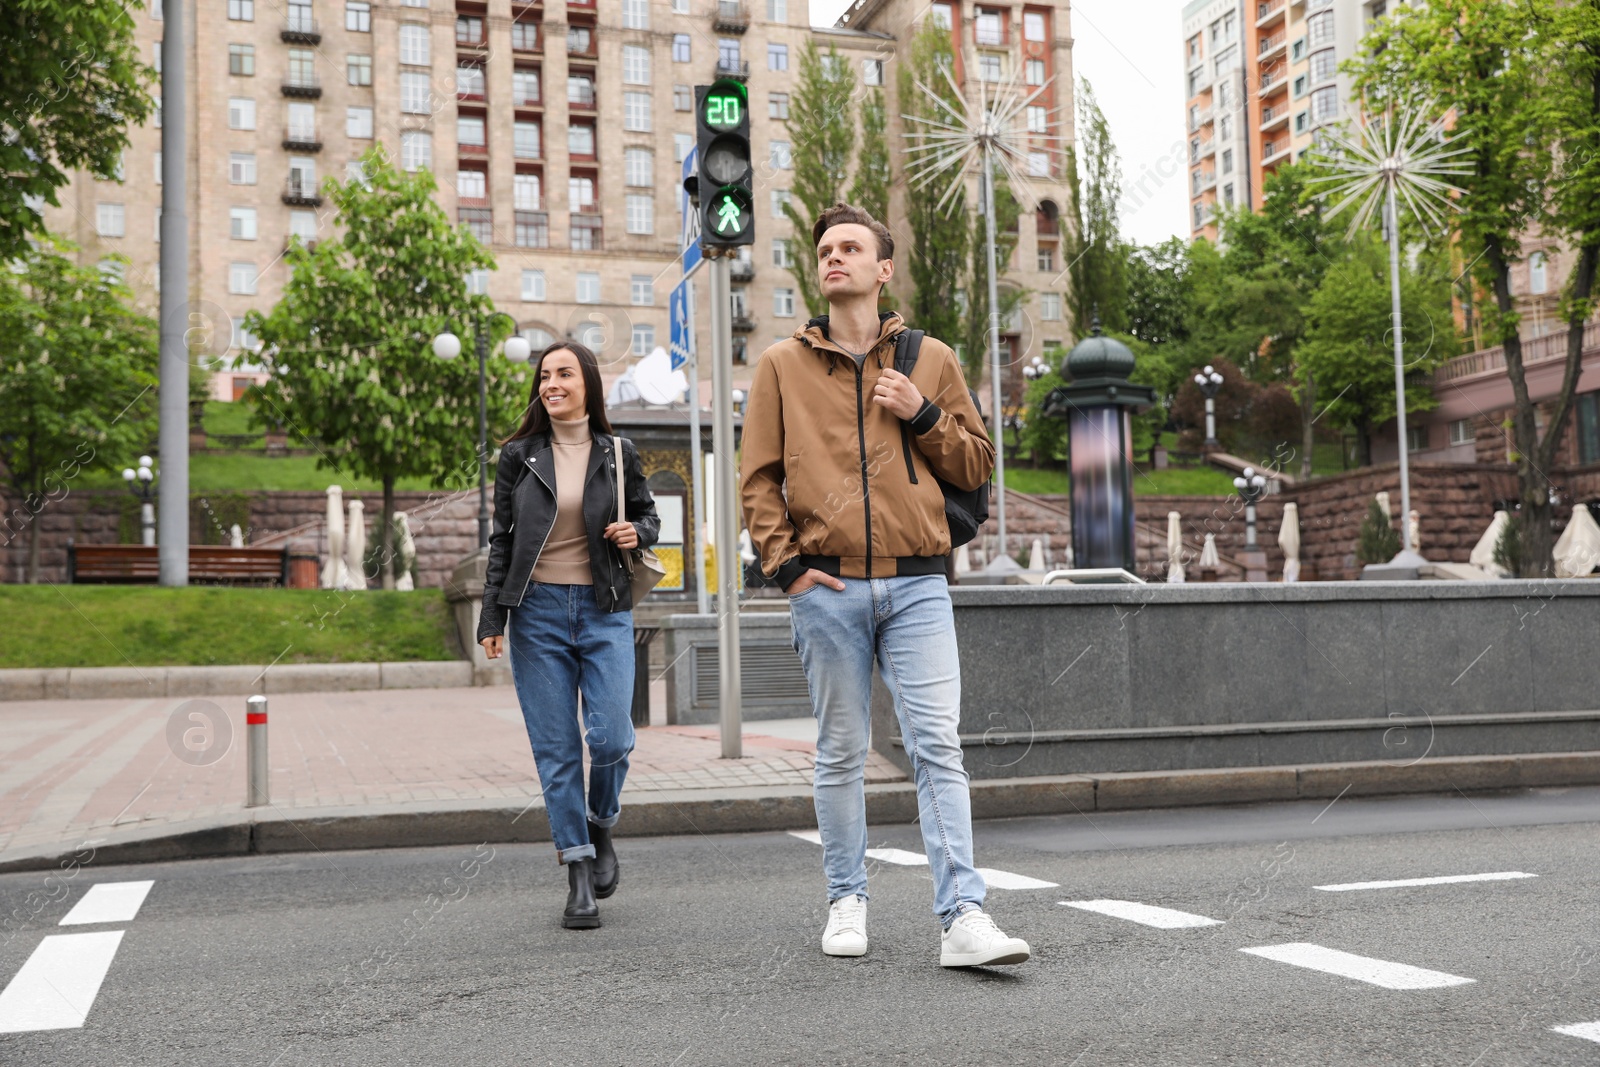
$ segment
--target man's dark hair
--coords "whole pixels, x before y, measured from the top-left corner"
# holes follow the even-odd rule
[[[841,202],[828,207],[818,216],[812,231],[814,251],[824,233],[833,226],[841,224],[857,224],[867,227],[875,236],[878,248],[878,260],[888,260],[893,258],[894,241],[890,230],[863,208]]]

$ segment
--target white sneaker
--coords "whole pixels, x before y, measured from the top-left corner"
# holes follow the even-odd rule
[[[998,929],[991,917],[981,910],[975,909],[962,913],[942,935],[940,964],[944,967],[960,967],[1020,964],[1030,958],[1031,950],[1026,941],[1008,936]]]
[[[866,900],[857,894],[831,902],[828,922],[822,937],[822,949],[827,956],[858,957],[866,953],[868,945],[866,930]]]

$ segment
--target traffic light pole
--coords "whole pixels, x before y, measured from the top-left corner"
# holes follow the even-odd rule
[[[728,257],[710,258],[710,333],[713,367],[713,447],[717,514],[713,516],[717,552],[720,733],[723,758],[742,759],[742,699],[738,607],[738,575],[742,562],[738,540],[738,491],[735,473],[735,447],[733,422],[730,266]]]

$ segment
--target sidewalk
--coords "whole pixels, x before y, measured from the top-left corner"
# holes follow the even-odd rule
[[[532,840],[547,832],[535,766],[514,692],[508,687],[282,694],[269,699],[270,809],[246,809],[246,754],[243,697],[25,701],[0,703],[0,867],[24,856],[70,851],[78,845],[270,819],[300,821],[360,811],[393,815],[443,811],[511,810]],[[724,760],[716,727],[659,725],[639,729],[623,799],[624,807],[666,797],[718,796],[755,789],[789,796],[810,790],[815,730],[808,720],[745,724],[744,759]],[[873,752],[867,767],[868,782],[903,781],[899,770]],[[204,717],[225,714],[231,739]]]

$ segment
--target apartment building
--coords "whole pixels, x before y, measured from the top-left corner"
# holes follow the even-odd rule
[[[216,329],[215,351],[231,351],[231,366],[215,379],[214,394],[229,399],[259,377],[242,323],[246,311],[272,307],[289,277],[284,253],[291,236],[312,242],[331,235],[335,221],[321,182],[358,176],[360,155],[381,142],[400,168],[434,172],[441,207],[492,249],[497,266],[468,280],[514,318],[536,349],[558,338],[576,339],[600,351],[609,378],[669,339],[668,296],[679,279],[681,161],[694,142],[693,87],[729,75],[749,86],[757,173],[757,242],[733,267],[736,380],[767,345],[804,323],[805,309],[790,271],[809,267],[809,234],[795,234],[782,211],[792,179],[792,137],[786,125],[803,47],[813,36],[845,53],[865,92],[890,92],[895,43],[914,27],[912,4],[898,0],[853,9],[850,26],[813,30],[804,0],[222,0],[186,0],[190,78],[190,308]],[[129,281],[153,313],[159,289],[160,119],[132,133],[119,182],[78,174],[46,221],[82,246],[90,262],[126,255]],[[1065,0],[1054,7],[932,5],[960,41],[1021,64],[1036,52],[1070,95],[1070,43]],[[1038,288],[1061,268],[1052,229],[1020,250],[1013,283]],[[139,16],[140,50],[158,67],[164,12],[159,3]],[[1060,295],[1040,309],[1044,323],[1062,325]],[[1011,337],[1038,351],[1042,341],[1020,326]],[[708,315],[698,315],[701,352],[708,352]]]

